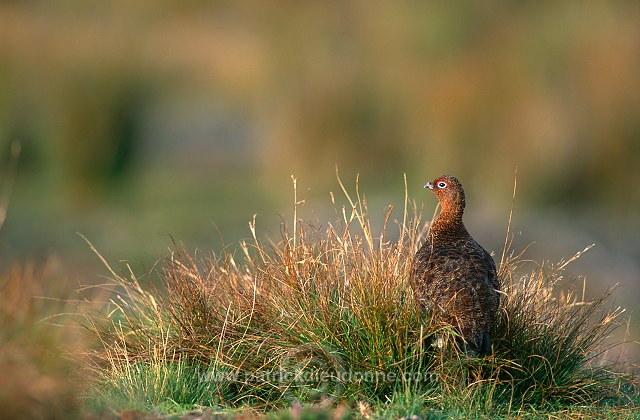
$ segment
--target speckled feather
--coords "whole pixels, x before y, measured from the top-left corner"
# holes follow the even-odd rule
[[[462,219],[465,203],[464,192],[460,183],[455,177],[443,176],[424,186],[433,190],[440,202],[442,210],[430,227],[426,240],[414,257],[411,283],[416,299],[422,308],[436,313],[458,329],[465,342],[465,348],[474,353],[491,354],[491,345],[490,332],[495,322],[499,301],[499,284],[495,263],[489,253],[474,240],[465,228]]]

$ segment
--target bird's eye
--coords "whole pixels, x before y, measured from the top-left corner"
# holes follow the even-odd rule
[[[437,187],[440,188],[444,188],[448,185],[445,182],[441,181],[437,183]]]

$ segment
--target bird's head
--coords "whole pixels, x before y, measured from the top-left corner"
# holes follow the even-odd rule
[[[437,178],[431,182],[427,182],[424,187],[431,189],[438,199],[442,208],[442,212],[451,213],[458,213],[461,217],[465,206],[465,195],[461,184],[455,177],[446,175]]]

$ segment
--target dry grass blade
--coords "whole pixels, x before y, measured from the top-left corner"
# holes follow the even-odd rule
[[[0,197],[0,230],[1,230],[6,220],[7,212],[13,187],[17,174],[18,163],[21,150],[21,146],[19,142],[13,142],[11,145],[11,150],[9,164],[5,177],[5,181]]]

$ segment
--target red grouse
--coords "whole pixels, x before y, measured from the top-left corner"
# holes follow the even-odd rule
[[[465,350],[470,354],[491,354],[492,350],[491,346],[490,331],[495,323],[499,302],[499,284],[494,260],[487,251],[478,244],[467,231],[462,220],[465,203],[465,196],[461,183],[453,176],[442,176],[424,185],[435,193],[441,205],[441,211],[430,227],[425,242],[414,257],[411,284],[417,301],[421,308],[436,315],[456,328],[464,341]]]

